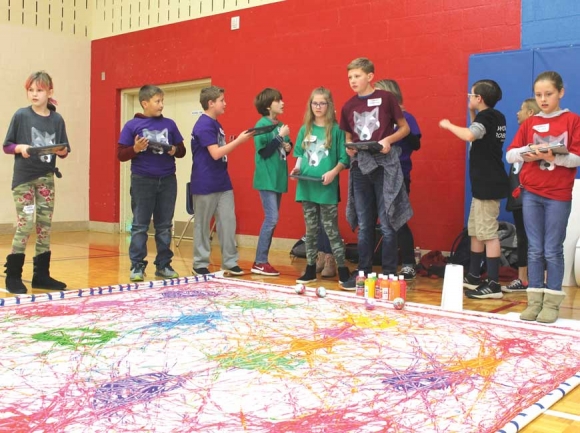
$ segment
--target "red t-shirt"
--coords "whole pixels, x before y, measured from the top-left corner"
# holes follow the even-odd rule
[[[530,144],[550,143],[559,142],[565,144],[569,152],[580,156],[580,116],[568,111],[552,117],[545,117],[541,115],[532,116],[522,123],[507,151],[517,148],[524,147]],[[520,173],[520,182],[526,190],[546,198],[563,201],[570,201],[572,197],[572,190],[577,168],[569,168],[547,163],[544,160],[530,163],[524,163]]]

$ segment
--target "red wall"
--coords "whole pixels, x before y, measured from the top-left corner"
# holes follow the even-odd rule
[[[393,78],[401,84],[407,110],[416,116],[423,133],[422,149],[413,155],[412,189],[411,200],[415,213],[410,223],[418,245],[425,249],[450,249],[452,241],[463,225],[464,199],[465,143],[438,129],[438,121],[444,116],[459,124],[465,124],[468,58],[470,54],[520,48],[520,1],[507,0],[317,0],[288,0],[278,3],[94,41],[92,45],[90,189],[90,221],[119,222],[119,163],[116,157],[116,145],[120,129],[120,90],[145,84],[163,84],[211,77],[212,83],[226,88],[227,112],[220,119],[228,137],[252,126],[259,117],[252,104],[254,96],[264,87],[276,87],[282,92],[286,106],[283,121],[291,126],[294,139],[300,126],[308,96],[314,87],[324,85],[332,90],[338,110],[352,94],[347,82],[346,64],[355,57],[368,56],[376,65],[376,79]],[[229,169],[234,185],[239,234],[257,235],[262,221],[261,207],[258,193],[252,189],[253,145],[251,141],[231,153]],[[298,238],[305,232],[301,208],[294,200],[296,188],[292,184],[282,203],[281,218],[275,237]],[[346,240],[353,241],[357,238],[347,226],[344,216],[348,174],[342,174],[341,233]],[[240,15],[241,30],[229,31],[230,17]],[[181,131],[189,145],[189,131]],[[101,72],[106,72],[106,79],[101,81]]]

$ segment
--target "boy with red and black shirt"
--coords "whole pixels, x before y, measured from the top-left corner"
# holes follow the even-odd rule
[[[412,213],[399,160],[401,148],[390,146],[409,134],[410,129],[395,97],[392,93],[374,88],[371,83],[374,76],[374,65],[368,58],[356,58],[347,67],[350,88],[356,93],[342,108],[340,126],[345,133],[347,146],[347,153],[351,158],[347,207],[347,219],[353,230],[358,226],[358,242],[357,246],[359,257],[358,270],[354,272],[349,280],[341,285],[344,290],[355,290],[355,281],[358,271],[371,272],[372,268],[376,222],[378,216],[382,237],[382,273],[387,274],[396,274],[398,261],[397,242],[397,231],[411,218]],[[380,152],[373,153],[366,150],[357,151],[347,145],[364,141],[377,141],[381,146]]]
[[[468,128],[456,126],[447,119],[441,120],[439,124],[441,128],[449,130],[459,138],[471,142],[469,154],[469,170],[472,193],[472,200],[468,222],[468,233],[471,238],[471,252],[469,272],[464,279],[464,287],[473,290],[466,293],[466,297],[478,299],[499,299],[503,297],[499,281],[499,272],[501,248],[498,236],[498,219],[501,199],[507,197],[509,190],[509,183],[502,159],[506,130],[505,116],[494,108],[503,95],[499,86],[494,80],[485,79],[475,82],[468,96],[470,115],[472,123]],[[481,263],[486,255],[488,281],[480,281]]]

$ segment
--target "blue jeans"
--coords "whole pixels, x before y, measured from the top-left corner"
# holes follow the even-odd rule
[[[172,237],[172,228],[177,192],[177,184],[175,175],[158,178],[147,177],[131,174],[131,204],[133,215],[133,221],[131,229],[131,240],[129,248],[129,254],[132,266],[145,260],[147,254],[148,229],[153,216],[157,253],[155,264],[157,268],[162,268],[170,264],[173,254],[170,245]]]
[[[327,234],[323,227],[321,219],[319,218],[320,223],[319,224],[317,242],[317,246],[318,252],[322,252],[326,254],[332,254],[331,244]]]
[[[565,239],[568,220],[571,210],[571,201],[559,201],[543,197],[523,189],[523,208],[525,229],[528,237],[528,269],[529,287],[536,288],[547,288],[553,290],[562,290],[562,284],[564,273],[564,263],[563,244]],[[547,281],[544,285],[544,270],[547,270]]]
[[[259,192],[265,216],[259,235],[255,260],[256,263],[268,263],[268,256],[274,231],[278,222],[279,216],[279,211],[282,195],[283,194],[271,191],[260,190]]]
[[[351,166],[350,173],[352,180],[355,208],[358,221],[358,246],[359,260],[358,269],[363,270],[367,273],[372,271],[372,262],[375,243],[375,233],[377,217],[379,218],[382,237],[382,270],[384,274],[396,273],[398,261],[397,233],[389,223],[385,206],[383,192],[384,170],[379,168],[368,174],[363,175],[358,166]]]

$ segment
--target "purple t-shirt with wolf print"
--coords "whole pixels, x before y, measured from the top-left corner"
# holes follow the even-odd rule
[[[356,95],[346,102],[341,111],[340,128],[344,131],[351,134],[353,142],[366,141],[378,141],[394,133],[395,127],[397,120],[404,117],[403,113],[396,99],[392,93],[379,89],[375,89],[374,92],[363,97]]]
[[[164,144],[174,145],[182,142],[183,138],[173,120],[162,116],[156,117],[148,117],[138,114],[132,119],[128,121],[122,129],[118,143],[125,146],[134,146],[135,136],[145,137],[152,141],[158,142]],[[159,153],[150,148],[131,159],[131,173],[147,177],[163,177],[175,174],[176,170],[175,157],[168,154],[167,152]]]

